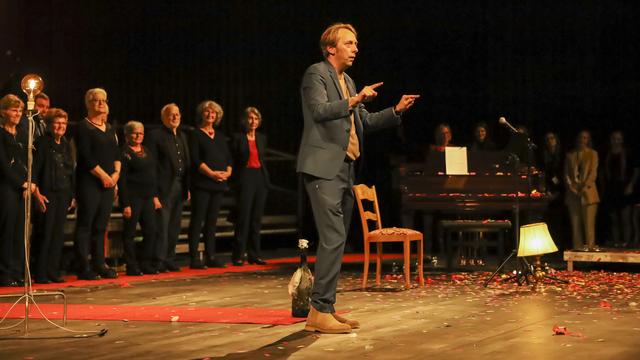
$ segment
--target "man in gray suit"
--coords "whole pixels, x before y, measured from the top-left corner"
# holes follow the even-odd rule
[[[339,23],[329,26],[321,36],[320,45],[325,60],[310,66],[305,72],[301,86],[302,107],[304,120],[304,129],[297,161],[297,171],[302,174],[305,187],[309,197],[319,235],[319,243],[315,268],[314,286],[311,297],[311,310],[307,319],[305,330],[327,333],[347,333],[360,325],[357,321],[341,317],[335,313],[336,288],[341,266],[344,248],[349,228],[354,201],[352,190],[355,176],[354,163],[360,158],[363,145],[363,133],[400,124],[400,115],[414,104],[419,95],[403,95],[398,104],[375,113],[368,113],[363,104],[377,96],[376,89],[381,86],[382,82],[367,86],[357,93],[354,81],[344,72],[352,65],[358,51],[357,34],[352,25]]]

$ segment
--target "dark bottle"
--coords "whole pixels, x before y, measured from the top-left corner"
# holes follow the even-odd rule
[[[292,317],[307,317],[310,310],[310,297],[313,285],[313,276],[307,264],[307,256],[306,251],[308,247],[308,242],[305,240],[299,240],[300,258],[300,265],[295,274],[293,283],[297,283],[292,292]]]

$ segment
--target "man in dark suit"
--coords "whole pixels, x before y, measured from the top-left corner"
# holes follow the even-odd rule
[[[355,176],[355,162],[359,159],[363,144],[365,132],[401,124],[400,115],[414,104],[419,95],[403,95],[398,104],[375,113],[368,113],[363,104],[377,96],[376,89],[381,86],[382,82],[367,86],[357,93],[354,81],[344,72],[352,65],[357,53],[357,33],[351,24],[334,24],[325,30],[319,41],[325,60],[309,67],[304,74],[301,86],[302,107],[304,120],[304,128],[297,163],[297,171],[302,174],[305,187],[309,197],[319,235],[319,243],[315,268],[314,286],[311,297],[311,310],[307,319],[305,330],[329,333],[347,333],[360,325],[357,321],[344,318],[336,314],[334,306],[338,279],[354,202],[352,188]]]
[[[162,263],[156,264],[158,269],[162,271],[181,271],[175,263],[175,249],[180,231],[181,218],[184,202],[189,196],[189,180],[190,158],[186,134],[178,128],[181,122],[180,110],[176,104],[171,103],[164,106],[161,111],[161,116],[163,127],[150,133],[146,140],[145,144],[157,159],[158,193],[161,204],[157,243],[157,257]]]

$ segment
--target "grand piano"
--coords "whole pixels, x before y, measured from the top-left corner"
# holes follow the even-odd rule
[[[393,187],[398,197],[404,227],[416,228],[416,221],[423,221],[423,228],[442,243],[442,230],[437,227],[441,219],[509,219],[515,230],[522,224],[540,219],[549,200],[545,193],[542,173],[528,166],[521,166],[518,157],[510,153],[498,151],[470,151],[467,158],[469,175],[445,175],[445,152],[431,152],[424,163],[402,163],[394,170]]]

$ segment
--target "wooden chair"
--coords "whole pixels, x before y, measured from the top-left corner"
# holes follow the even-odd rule
[[[424,286],[423,265],[423,233],[414,230],[403,228],[383,228],[382,226],[375,186],[370,188],[363,184],[352,186],[358,206],[362,225],[364,240],[364,271],[362,283],[362,289],[366,288],[370,258],[370,243],[376,243],[377,250],[376,255],[376,284],[380,286],[381,278],[382,243],[387,242],[403,242],[404,268],[405,288],[409,289],[411,285],[410,272],[410,245],[412,240],[417,242],[419,264],[418,265],[419,285]],[[373,212],[364,210],[363,203],[363,199],[373,203]],[[373,221],[376,223],[375,230],[370,231],[368,221]]]

